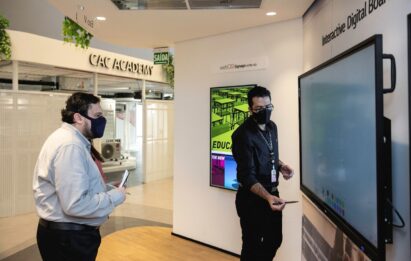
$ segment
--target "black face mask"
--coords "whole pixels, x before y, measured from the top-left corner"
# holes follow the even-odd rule
[[[266,109],[262,109],[256,113],[252,112],[254,113],[252,114],[255,120],[258,124],[266,124],[270,122],[270,119],[272,110]]]
[[[93,138],[101,138],[104,134],[105,127],[106,123],[106,118],[102,116],[95,119],[92,118],[86,115],[81,115],[83,116],[91,121],[91,131],[93,135]]]

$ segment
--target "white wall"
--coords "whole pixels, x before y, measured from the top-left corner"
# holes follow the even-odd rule
[[[278,124],[279,134],[280,158],[295,168],[296,174],[290,182],[281,181],[280,192],[284,199],[300,199],[298,171],[298,98],[297,93],[298,87],[297,76],[302,73],[302,19],[284,22],[176,44],[175,133],[173,232],[235,253],[241,253],[241,231],[234,204],[235,192],[209,186],[209,158],[210,154],[209,135],[209,99],[210,87],[247,84],[255,83],[269,88],[272,94],[272,100],[275,107],[272,118]],[[284,209],[284,242],[277,255],[277,260],[301,260],[301,205],[292,205]],[[215,73],[216,66],[238,61],[250,62],[262,57],[266,58],[269,64],[264,70],[222,73]]]
[[[406,227],[402,229],[394,229],[394,245],[387,245],[387,260],[410,260],[410,223],[409,152],[408,103],[408,78],[407,71],[408,67],[407,56],[407,16],[411,11],[411,0],[386,0],[384,4],[357,24],[357,28],[348,30],[323,47],[321,43],[322,36],[332,31],[338,23],[346,22],[347,16],[364,6],[364,1],[328,0],[319,0],[306,15],[303,20],[304,42],[304,71],[308,70],[375,34],[383,34],[383,52],[395,55],[397,68],[397,88],[393,94],[386,94],[384,98],[384,114],[392,120],[392,128],[393,186],[393,200],[395,207],[399,210],[406,222]],[[384,69],[384,84],[389,87],[389,63],[386,63]],[[399,223],[396,217],[394,222]],[[367,1],[367,9],[369,1]]]

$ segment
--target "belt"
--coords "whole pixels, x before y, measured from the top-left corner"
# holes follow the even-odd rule
[[[39,220],[39,224],[44,227],[49,229],[56,230],[73,230],[77,231],[88,230],[95,230],[99,229],[99,226],[92,226],[81,224],[72,223],[66,222],[56,222],[50,221],[40,218]]]
[[[276,192],[278,190],[277,187],[278,186],[271,186],[273,187],[266,186],[262,186],[268,191],[266,192],[272,193]],[[240,184],[239,186],[239,190],[244,187]]]

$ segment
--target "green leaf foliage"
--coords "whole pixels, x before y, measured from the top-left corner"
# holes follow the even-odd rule
[[[11,57],[11,43],[10,38],[5,29],[7,29],[9,26],[9,22],[6,18],[1,15],[0,16],[0,61],[5,60],[9,60]]]
[[[170,52],[169,56],[169,60],[168,64],[166,64],[162,65],[162,66],[166,73],[166,80],[169,85],[173,88],[174,86],[174,67],[173,60],[173,56]]]
[[[75,43],[76,47],[80,46],[81,48],[86,49],[89,47],[91,39],[92,39],[93,35],[88,32],[71,19],[67,17],[64,18],[62,30],[63,36],[63,41],[66,42],[71,43]]]

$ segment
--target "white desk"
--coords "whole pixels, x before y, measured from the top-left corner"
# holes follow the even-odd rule
[[[136,160],[134,157],[130,157],[127,159],[116,161],[111,161],[102,163],[102,167],[105,174],[116,172],[121,172],[126,170],[126,169],[130,170],[134,170],[136,167]]]

